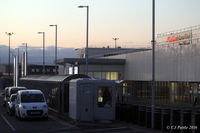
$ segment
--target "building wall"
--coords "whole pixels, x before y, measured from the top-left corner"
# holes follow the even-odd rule
[[[156,55],[155,64],[156,80],[159,81],[199,81],[200,79],[200,39],[195,39],[197,40],[193,40],[193,44],[185,45],[179,45],[179,43],[168,44],[158,45],[156,46],[155,57]],[[151,51],[143,51],[141,52],[131,53],[123,55],[126,59],[126,62],[124,70],[124,79],[127,80],[137,80],[148,81],[152,79],[152,55]],[[116,55],[115,58],[117,57]]]

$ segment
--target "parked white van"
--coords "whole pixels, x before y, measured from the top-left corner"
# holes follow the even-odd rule
[[[5,106],[10,99],[10,97],[12,94],[16,94],[19,90],[25,90],[28,88],[24,87],[18,87],[12,86],[10,87],[6,87],[5,89],[4,96],[3,105]]]
[[[25,87],[21,87],[17,86],[19,87],[8,87],[8,96],[9,98],[12,94],[16,94],[19,90],[27,90],[27,88]]]
[[[15,107],[15,116],[21,119],[21,118],[42,117],[48,119],[48,107],[43,93],[39,90],[21,90],[17,92],[17,95]]]

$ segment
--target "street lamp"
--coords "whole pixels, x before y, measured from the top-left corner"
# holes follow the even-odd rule
[[[45,74],[45,32],[38,32],[38,34],[43,34],[43,74]]]
[[[86,53],[85,57],[86,63],[85,74],[88,75],[88,39],[89,25],[89,6],[78,6],[78,8],[87,8],[87,19],[86,32],[86,50],[85,55]]]
[[[25,45],[26,49],[26,57],[27,55],[26,60],[27,65],[28,63],[28,58],[27,47],[27,43],[22,43],[22,45]]]
[[[18,62],[19,64],[19,48],[15,48],[15,50],[17,50]]]
[[[52,27],[55,26],[55,71],[56,69],[55,74],[57,74],[57,24],[53,25],[48,25]]]
[[[155,114],[154,116],[155,111],[154,113],[155,107],[155,0],[152,0],[152,110],[151,114],[152,112],[151,116],[152,120],[151,118],[152,121],[151,122],[152,130],[154,127],[154,122]]]
[[[26,54],[27,52],[27,43],[22,43],[22,45],[25,45],[26,49]]]
[[[10,51],[11,59],[11,61],[12,59],[11,64],[13,64],[13,60],[15,59],[13,59],[15,55],[14,51]]]
[[[113,38],[113,39],[115,42],[115,49],[117,46],[117,40],[120,38]]]
[[[19,58],[19,48],[15,48],[15,50],[17,51],[17,55]]]
[[[8,59],[8,71],[10,77],[10,36],[14,34],[13,32],[11,33],[5,32],[5,34],[9,36],[9,46]]]

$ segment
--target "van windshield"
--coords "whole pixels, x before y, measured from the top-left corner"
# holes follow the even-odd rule
[[[44,102],[44,98],[42,94],[22,94],[21,97],[21,101],[22,103],[26,103],[39,102]]]

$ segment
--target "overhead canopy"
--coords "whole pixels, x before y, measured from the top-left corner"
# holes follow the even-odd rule
[[[54,75],[56,76],[52,75],[54,76],[42,75],[29,75],[25,77],[19,79],[22,80],[32,80],[36,81],[34,80],[41,81],[46,81],[59,82],[63,82],[64,80],[68,80],[68,81],[72,79],[81,78],[89,78],[89,76],[81,74],[76,74],[72,75]]]
[[[101,59],[93,58],[89,58],[88,61],[89,64],[104,65],[124,65],[125,63],[125,59]],[[57,64],[64,65],[65,63],[74,64],[85,64],[85,59],[83,58],[63,58],[65,59],[61,59],[57,60]]]

